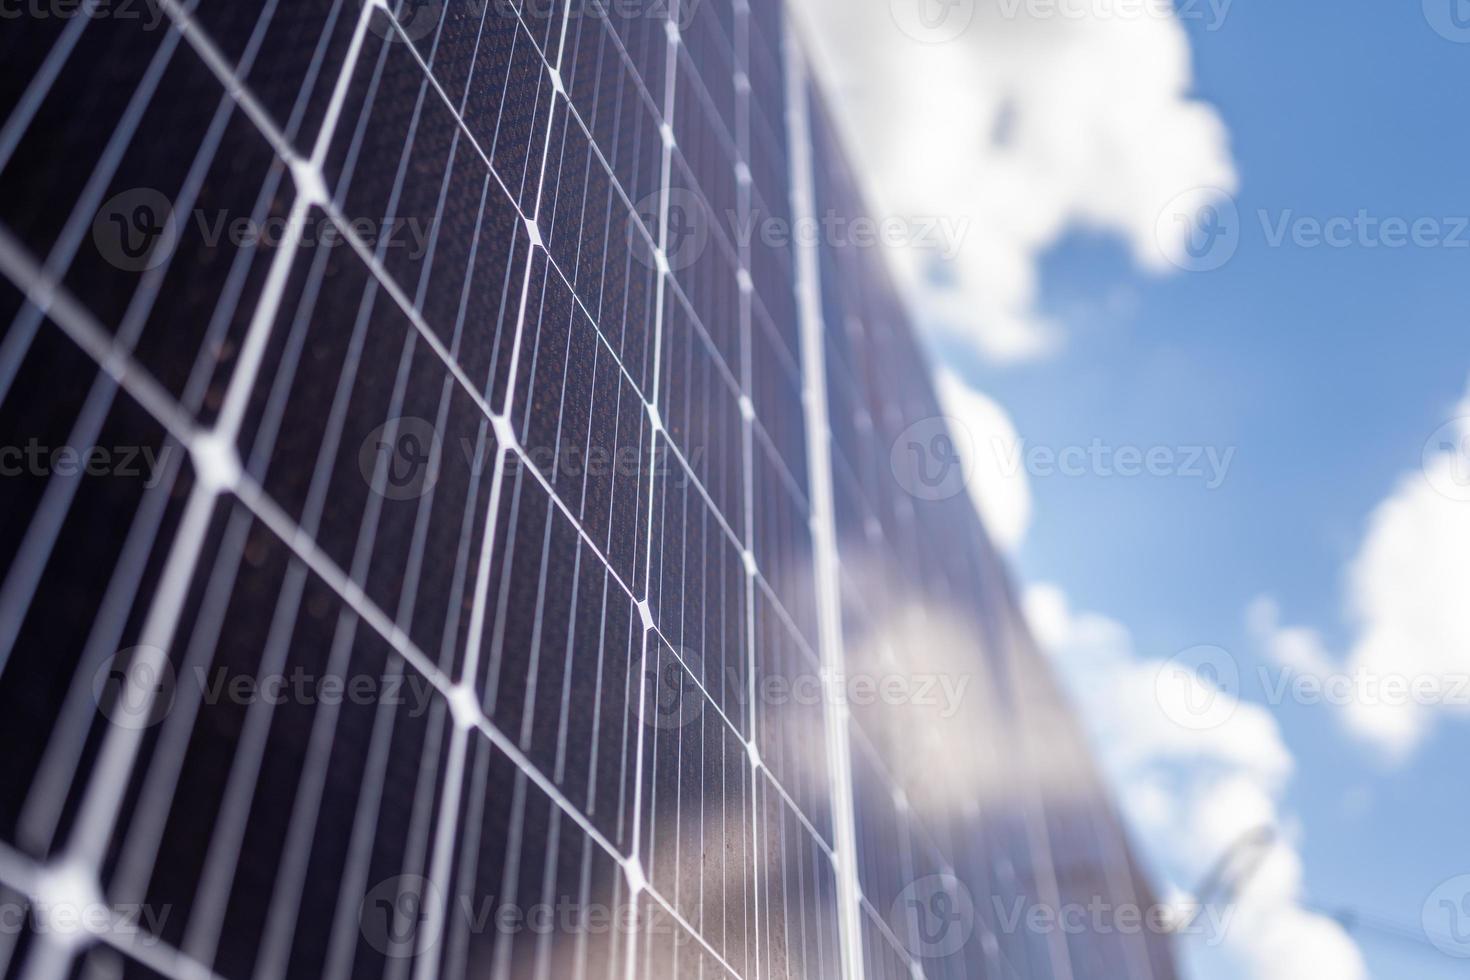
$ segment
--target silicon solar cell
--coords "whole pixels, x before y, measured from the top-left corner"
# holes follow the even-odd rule
[[[1145,894],[1124,835],[1020,620],[1002,567],[965,499],[924,500],[889,457],[906,428],[940,415],[923,355],[878,253],[840,244],[770,241],[769,224],[866,209],[778,0],[232,0],[155,0],[128,18],[95,6],[11,22],[0,41],[0,462],[20,462],[0,476],[0,897],[0,969],[6,978],[547,977],[1172,977],[1166,948],[1156,938],[1040,936],[1005,928],[995,903]],[[858,681],[962,681],[953,712],[861,696]],[[929,916],[963,898],[974,912],[960,942],[935,941]],[[1037,772],[1059,750],[1072,776],[1064,791]],[[102,919],[81,930],[67,916],[102,909]]]

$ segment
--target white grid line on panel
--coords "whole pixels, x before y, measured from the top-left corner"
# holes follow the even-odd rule
[[[713,508],[713,503],[709,498],[709,496],[702,486],[700,486],[700,492],[705,498],[707,502],[711,504],[712,511],[719,517],[721,516],[717,508]],[[218,473],[213,474],[213,475],[227,478],[237,476],[239,475],[232,472],[227,466],[225,469]],[[394,299],[404,306],[412,306],[400,295],[395,295]],[[351,582],[349,581],[346,586],[337,586],[345,593],[351,593]],[[341,85],[339,82],[338,97],[334,101],[340,108],[340,95],[343,90]],[[665,169],[666,173],[665,180],[665,203],[667,198],[667,175],[668,165],[666,162]],[[380,277],[386,279],[381,270],[382,269],[374,268],[374,273]],[[327,137],[326,138],[325,131],[322,138],[319,142],[319,148],[325,145]],[[356,40],[361,41],[362,28],[360,22]],[[367,250],[362,247],[360,243],[354,243],[359,250],[364,252]],[[575,524],[577,523],[575,518],[568,514],[568,516],[573,522]],[[269,321],[263,318],[258,322],[268,323]],[[183,434],[186,430],[182,427],[180,427],[180,433]],[[349,70],[344,70],[344,77],[349,74]],[[390,293],[392,290],[392,285],[386,282],[385,285],[389,285]],[[284,267],[289,264],[281,261],[281,266]],[[655,351],[659,350],[661,345],[656,344]],[[670,80],[669,85],[670,89],[672,89],[673,84]],[[199,448],[197,441],[193,448]],[[364,256],[365,260],[370,259],[370,256]],[[444,356],[442,351],[440,351],[441,358]],[[666,216],[666,202],[665,204],[665,218]],[[511,448],[515,449],[516,447],[512,444]],[[213,487],[210,489],[220,489],[217,487]],[[660,303],[660,312],[663,306]],[[795,811],[800,815],[800,810]],[[724,529],[728,532],[728,526]],[[603,338],[605,344],[607,339]],[[561,505],[561,503],[558,499],[558,504]],[[655,374],[655,379],[657,376],[657,371]],[[543,167],[544,165],[544,156],[543,158]],[[641,753],[640,755],[640,764],[641,762]],[[666,234],[666,226],[664,230]],[[661,278],[661,286],[662,284],[662,276]],[[99,360],[103,360],[103,358],[99,358]],[[555,500],[555,496],[553,493],[553,497]],[[417,323],[416,326],[420,326]],[[687,462],[685,464],[687,468]],[[817,839],[820,840],[819,836]],[[777,603],[778,607],[779,603]],[[726,719],[727,723],[728,719]],[[549,136],[548,141],[549,143]]]
[[[121,852],[114,888],[118,893],[140,899],[162,842],[163,824],[173,795],[189,730],[193,725],[198,703],[191,699],[178,706],[161,733],[155,760],[148,770],[131,832]],[[227,570],[224,562],[217,560],[206,589],[200,620],[187,646],[187,663],[192,664],[198,654],[206,656],[219,635],[220,624],[238,566],[248,522],[235,514],[227,530],[221,554],[233,554],[236,566]],[[196,955],[204,941],[195,926],[209,930],[211,948],[218,927],[206,925],[223,910],[212,908],[223,903],[223,897],[210,896],[206,887],[201,901],[202,915],[192,920],[190,934],[185,936],[184,949]],[[264,739],[259,710],[250,712],[237,758],[249,758],[254,745]],[[274,660],[274,651],[285,643],[279,636],[282,618],[294,618],[295,607],[283,601],[274,620],[265,656],[268,663]],[[238,798],[242,789],[253,789],[253,785],[239,786],[236,771],[232,769],[222,812],[227,826],[232,822],[242,823],[246,814],[233,812],[227,804]],[[233,854],[219,854],[212,845],[202,880],[206,884],[221,872],[217,868],[222,861],[235,859]],[[283,591],[283,598],[296,592],[289,578]],[[169,737],[182,728],[182,735]]]
[[[655,285],[652,340],[653,344],[652,375],[645,401],[653,410],[649,452],[649,473],[657,472],[659,439],[663,429],[657,414],[660,387],[666,288],[669,277],[664,248],[668,239],[668,209],[670,193],[670,150],[666,143],[660,156],[658,234],[654,246],[658,270]],[[632,843],[628,875],[635,904],[641,890],[653,891],[643,854],[645,761],[648,725],[640,723],[636,738]],[[649,687],[644,681],[648,671],[650,641],[647,634],[655,631],[647,597],[651,591],[654,563],[657,487],[650,481],[648,506],[648,526],[645,553],[642,611],[647,629],[639,656],[639,718],[647,718]],[[675,39],[668,37],[665,51],[666,75],[660,119],[670,119],[674,104],[674,81],[667,67],[674,59]],[[630,937],[624,965],[625,980],[636,980],[637,947],[639,936]],[[678,8],[677,2],[670,1],[671,16]]]
[[[754,409],[747,393],[753,390],[753,359],[751,338],[753,289],[744,288],[743,280],[739,293],[740,310],[739,319],[742,342],[741,386],[742,443],[745,549],[753,554],[756,534],[755,508],[753,431]],[[750,706],[748,721],[753,734],[757,725],[756,679],[757,675],[755,613],[755,581],[747,581],[747,696]],[[730,39],[736,77],[741,77],[749,63],[748,36],[750,11],[747,3],[741,0],[734,5],[734,23],[737,39]],[[737,155],[743,160],[749,157],[749,127],[742,124],[749,112],[750,91],[737,85],[735,95]],[[737,206],[742,227],[748,226],[751,213],[750,184],[740,184],[737,188]],[[748,240],[740,248],[740,268],[744,273],[751,265],[751,248]]]
[[[914,961],[901,938],[896,935],[883,915],[871,903],[866,897],[859,897],[860,916],[866,914],[878,930],[880,939],[888,944],[896,955],[905,961],[914,977],[921,978],[925,976],[921,965]]]
[[[663,327],[665,288],[672,287],[710,353],[726,374],[731,371],[712,342],[706,328],[674,277],[669,272],[660,272],[657,281],[657,293],[654,310],[655,328],[653,340],[654,364],[648,394],[644,395],[645,404],[652,418],[657,423],[658,390],[661,377],[662,334]],[[588,310],[572,284],[572,280],[549,253],[543,252],[548,265],[554,269],[568,287],[573,303],[579,308],[596,330],[599,339],[618,365],[622,374],[643,395],[642,389],[634,379],[605,335],[597,318]],[[730,538],[743,546],[723,513],[681,449],[672,439],[667,439],[667,446],[685,467],[687,480],[696,488]],[[438,351],[437,340],[426,324],[421,324],[416,305],[403,298],[400,290],[375,258],[362,254],[364,259],[389,291],[393,293],[407,315],[414,318],[416,324]],[[669,149],[665,147],[664,171],[660,210],[660,242],[657,247],[661,250],[667,242],[668,229],[667,224],[671,160]],[[528,310],[528,290],[523,290],[522,308],[516,338],[513,344],[510,374],[512,380],[504,411],[509,412],[514,394],[514,380],[516,376],[521,347],[520,338]],[[593,150],[602,160],[610,181],[626,201],[627,196],[593,139],[591,133],[570,101],[564,100],[563,111],[568,111],[583,129]],[[342,215],[327,203],[325,208],[343,228],[343,232],[359,253],[365,253],[365,249]],[[537,208],[538,212],[545,186],[544,170],[549,160],[551,137],[554,130],[554,113],[557,102],[553,99],[553,118],[548,122],[545,153],[543,151],[543,175],[538,192]],[[483,161],[514,203],[514,199],[501,181],[488,156],[478,146],[460,118],[460,128],[471,145],[475,146]],[[667,114],[672,114],[674,94],[674,74],[669,72],[666,79]],[[413,54],[429,77],[429,81],[448,103],[447,97],[439,87],[428,66],[414,49]],[[468,379],[460,378],[471,396],[480,399]],[[451,370],[458,370],[457,363],[447,354],[441,353]],[[525,277],[528,286],[533,271],[528,261]],[[497,414],[487,405],[482,404],[482,409],[489,415]],[[678,42],[670,40],[670,47],[677,47]],[[527,220],[535,224],[536,218],[528,216]],[[678,56],[671,51],[670,58]],[[600,12],[600,16],[606,16],[605,12]],[[643,233],[640,223],[639,232]]]
[[[96,879],[145,733],[114,725],[104,738],[97,769],[86,789],[74,837],[75,858]],[[146,660],[157,660],[155,653],[169,648],[182,604],[196,567],[219,486],[214,478],[224,475],[201,465],[200,478],[191,493],[179,534],[169,554],[164,577],[145,624],[143,635]],[[62,291],[55,285],[60,273],[35,266],[7,234],[0,238],[0,256],[17,285],[27,284],[37,319],[49,311]],[[121,340],[107,338],[88,318],[62,317],[53,320],[70,319],[73,338],[121,383],[126,380],[117,369],[128,370],[129,351]],[[100,197],[158,81],[140,84],[124,120],[129,131],[127,141],[118,138],[126,126],[120,124],[106,155],[110,162],[99,163],[78,208],[92,197]],[[42,980],[59,975],[70,961],[70,954],[59,955],[51,938],[43,937],[27,966],[26,977]],[[171,404],[159,419],[200,458],[193,446],[202,439],[188,437],[193,424],[177,416],[177,410]],[[148,72],[160,74],[182,32],[172,27]],[[334,97],[334,106],[345,96],[345,82],[355,57],[350,57]],[[171,0],[164,0],[167,12],[176,21],[189,16]],[[359,44],[369,11],[364,7],[353,43]],[[136,384],[156,400],[160,393],[150,378],[150,384]],[[157,692],[148,691],[144,698],[149,703]],[[156,407],[139,398],[146,410]],[[331,134],[325,128],[321,139],[327,140]],[[44,291],[44,301],[32,289]]]
[[[455,727],[448,768],[440,801],[439,824],[435,838],[430,880],[447,881],[457,842],[461,790],[464,779],[464,763],[468,734],[464,727],[468,721],[478,725],[484,720],[479,699],[469,700],[470,689],[466,687],[447,694],[456,710]],[[482,579],[477,582],[472,620],[480,629],[471,628],[464,653],[466,685],[474,684],[480,654],[487,583]],[[480,573],[488,573],[494,542],[494,531],[503,479],[504,453],[498,455],[486,517],[486,535]],[[522,289],[522,303],[513,344],[507,398],[507,409],[514,392],[517,360],[520,349],[520,336],[524,326],[533,255],[527,255],[526,274]],[[555,130],[556,102],[554,97],[549,108],[547,130],[537,180],[536,211],[538,215],[545,188],[545,178],[552,134]],[[428,927],[433,930],[422,935],[436,935],[446,913],[442,892],[435,890],[428,912]],[[415,967],[414,980],[431,980],[437,972],[437,961],[424,956]],[[420,67],[442,99],[448,100],[428,64],[420,62]],[[456,147],[461,130],[469,135],[462,118],[462,110],[453,114],[460,125],[454,134]],[[492,175],[495,171],[488,158],[484,161]],[[453,166],[454,149],[450,150],[449,167]],[[563,10],[562,33],[566,28],[566,14]],[[418,51],[410,43],[409,47],[417,60]],[[436,52],[440,35],[437,31],[434,46]],[[488,5],[482,16],[482,23],[489,14]],[[471,89],[466,81],[466,100]],[[473,704],[473,716],[468,709]]]
[[[313,203],[322,208],[340,228],[344,237],[369,267],[381,284],[392,296],[471,397],[489,417],[496,415],[496,411],[488,405],[470,380],[464,374],[458,363],[434,333],[422,319],[417,303],[408,299],[402,288],[385,270],[379,257],[371,252],[352,228],[350,223],[330,198],[324,194],[319,200],[304,202],[298,197],[297,206],[301,212],[299,218],[293,209],[291,229],[298,234],[285,244],[273,261],[281,263],[283,270],[279,290],[273,288],[276,270],[273,265],[271,281],[267,285],[267,294],[276,296],[279,303],[279,292],[284,290],[285,279],[289,277],[289,263],[284,261],[282,253],[299,245],[299,231],[307,209]],[[661,336],[664,288],[671,285],[685,307],[687,314],[698,329],[710,352],[725,372],[729,371],[718,350],[709,340],[709,334],[679,285],[670,274],[664,273],[658,277],[658,298],[655,309],[656,321],[654,344],[655,358],[651,392],[644,399],[650,412],[656,412],[658,400],[657,390],[662,343]],[[432,87],[454,114],[459,126],[458,132],[474,147],[490,173],[515,206],[515,200],[497,173],[490,158],[477,144],[434,76],[430,67],[422,58],[415,47],[409,43],[408,47],[426,77],[426,84]],[[558,274],[570,290],[572,300],[592,324],[600,340],[618,365],[622,374],[639,390],[639,387],[602,330],[601,325],[571,286],[572,281],[560,267],[553,256],[543,252],[546,261]],[[215,51],[214,56],[206,60],[236,97],[241,99],[243,105],[256,107],[255,111],[247,113],[258,125],[268,118],[249,94],[248,86],[235,77],[223,58]],[[683,464],[687,471],[687,478],[696,488],[732,539],[740,543],[722,512],[680,448],[670,439],[667,446]],[[524,325],[526,313],[526,291],[523,287],[522,311],[515,341],[512,346],[511,378],[505,411],[509,410],[514,393],[514,384],[521,347],[520,332]],[[547,127],[546,144],[542,156],[543,175],[538,185],[537,210],[545,187],[544,173],[548,159],[557,101],[553,98]],[[661,200],[661,236],[667,241],[667,210],[670,161],[665,147],[664,184]],[[320,177],[320,163],[316,158],[323,157],[330,142],[329,135],[324,131],[313,154],[314,163],[311,169],[316,179],[311,181],[324,189],[326,180]],[[289,143],[279,132],[269,129],[264,133],[283,157],[289,160]],[[593,150],[601,155],[589,131],[580,118],[575,107],[564,99],[563,111],[569,112],[582,127]],[[208,50],[213,50],[207,37],[189,22],[191,26],[183,33],[192,41],[196,39]],[[666,82],[669,115],[673,110],[674,74],[669,72]],[[604,158],[603,162],[612,185],[617,188],[626,200],[626,195]],[[240,413],[249,395],[249,386],[241,382]],[[345,85],[340,85],[334,96],[334,106],[339,97],[345,99]],[[353,43],[359,43],[364,27],[360,24]],[[528,285],[533,269],[528,261],[525,276]],[[262,332],[260,353],[263,354],[263,342],[269,335],[268,329]],[[526,216],[527,220],[534,224],[536,217]],[[177,0],[162,0],[166,4],[174,4]],[[344,69],[343,78],[347,78],[351,72]],[[258,311],[257,317],[264,316],[264,311]],[[394,30],[401,30],[394,21]],[[340,113],[340,106],[332,116]],[[179,16],[188,17],[182,11]],[[607,16],[601,11],[598,16]],[[231,403],[227,396],[227,405]]]
[[[755,509],[754,425],[755,414],[748,394],[754,390],[751,333],[754,301],[753,290],[745,287],[751,259],[749,242],[740,248],[739,265],[741,272],[739,294],[739,320],[742,342],[741,359],[742,459],[746,555],[754,555],[757,527]],[[757,697],[756,618],[756,591],[767,585],[757,575],[746,572],[747,679],[748,719],[754,745],[759,721],[759,705]],[[755,961],[761,963],[762,890],[757,886],[752,895],[752,918],[755,923]],[[750,185],[738,184],[737,205],[743,227],[748,226],[751,210]],[[761,829],[759,793],[753,790],[749,815],[756,830],[758,854]],[[736,32],[748,31],[749,9],[745,2],[735,4]],[[749,111],[749,90],[736,90],[735,101],[737,117]],[[748,51],[732,43],[736,71],[742,71],[748,60]],[[771,604],[786,621],[792,635],[800,637],[800,633],[781,602]],[[748,158],[748,141],[737,139],[737,158]],[[751,774],[758,776],[760,764],[757,758]],[[771,782],[784,794],[777,780]],[[775,591],[767,586],[768,597]]]
[[[66,62],[85,28],[96,16],[101,0],[83,0],[82,4],[57,40],[16,104],[12,108],[0,129],[0,171],[4,168]]]
[[[471,777],[468,817],[457,868],[454,873],[456,877],[469,881],[473,880],[477,863],[489,766],[492,760],[489,752],[480,752]],[[444,962],[449,965],[448,975],[452,977],[466,976],[467,948],[468,938],[463,930],[450,931],[446,944]],[[360,885],[357,894],[362,890]]]
[[[36,266],[7,234],[0,232],[0,264],[18,285],[24,285],[39,320],[47,311],[89,353],[180,441],[190,445],[199,441],[189,420],[182,418],[165,394],[142,371],[129,371],[129,351],[124,339],[109,339],[56,284],[57,273]],[[95,879],[142,739],[142,732],[114,726],[104,740],[99,765],[86,790],[74,839],[79,859]],[[179,535],[170,553],[165,576],[144,628],[144,646],[159,650],[169,648],[179,610],[198,559],[217,490],[208,467],[201,467],[200,480],[192,490]],[[50,940],[40,943],[26,974],[45,978],[64,968],[64,958],[49,955]],[[124,116],[136,125],[157,81],[142,84],[130,104],[138,109]],[[116,162],[97,167],[88,186],[98,188],[89,196],[100,196]],[[107,156],[120,158],[127,142],[115,134]],[[160,52],[171,52],[181,32],[172,28]],[[160,75],[167,58],[155,56],[154,66]],[[170,16],[188,16],[174,4]],[[365,27],[366,9],[358,29]]]
[[[154,56],[60,234],[42,268],[57,279],[70,264],[86,235],[87,215],[94,213],[178,44],[178,33],[170,31]],[[21,625],[21,613],[27,608],[39,582],[41,572],[79,482],[59,479],[50,481],[37,513],[26,529],[18,554],[0,589],[0,673],[4,668]],[[0,362],[0,398],[4,394],[28,349],[43,316],[35,307],[21,311],[6,343],[5,356],[15,358],[11,363]],[[89,434],[102,426],[110,401],[107,381],[99,377],[94,384],[72,434],[84,440],[71,445],[91,445]],[[119,331],[119,345],[128,350],[127,332]],[[13,348],[8,341],[17,339]]]
[[[307,534],[292,523],[246,475],[236,470],[232,485],[209,486],[201,482],[194,492],[169,561],[171,587],[159,590],[169,601],[156,600],[144,633],[145,646],[167,649],[189,582],[177,572],[183,565],[195,566],[217,493],[231,493],[287,546],[297,559],[341,597],[352,613],[385,639],[402,659],[428,680],[447,699],[452,699],[456,688],[383,612],[375,607],[358,586],[320,552]],[[102,329],[54,283],[43,292],[38,269],[6,260],[24,252],[0,228],[0,269],[13,279],[36,277],[37,287],[29,293],[71,337],[81,338],[89,352],[108,345]],[[473,725],[591,839],[617,861],[624,860],[618,850],[520,750],[517,744],[480,712]],[[124,377],[119,379],[131,395],[158,389],[143,369],[129,365]],[[172,435],[187,446],[203,437],[175,411],[165,411],[174,424]],[[641,886],[714,955],[719,957],[649,882]],[[95,807],[94,798],[102,792],[93,782],[83,814]],[[83,841],[104,839],[94,831],[77,834]],[[186,562],[175,556],[193,554],[194,561]],[[104,752],[121,756],[121,752],[104,745]],[[564,510],[566,505],[552,495],[555,505]],[[527,468],[539,481],[543,477],[532,467]],[[564,516],[575,525],[575,517],[568,512]],[[124,355],[103,356],[109,362]],[[617,578],[609,565],[608,575]]]
[[[65,927],[66,940],[40,944],[43,964],[58,963],[64,967],[73,950],[99,946],[108,948],[171,980],[222,980],[207,967],[155,936],[143,934],[114,911],[106,926],[95,931],[83,931],[72,924]],[[96,895],[55,892],[56,885],[46,880],[64,875],[70,870],[40,865],[0,842],[0,884],[22,896],[29,902],[85,899],[72,908],[88,908],[99,899]],[[0,970],[7,964],[0,956]],[[57,882],[63,887],[71,882]]]
[[[179,32],[170,29],[149,61],[148,67],[118,121],[117,125],[98,159],[93,171],[81,192],[44,263],[45,270],[58,278],[72,262],[85,237],[108,185],[112,179],[180,40]]]
[[[835,685],[844,674],[836,531],[830,455],[831,434],[828,421],[819,258],[811,245],[796,246],[799,310],[812,510],[821,654],[830,699],[836,704]],[[842,938],[844,974],[850,980],[862,980],[863,970],[857,855],[851,763],[845,708],[827,712],[827,751],[834,792],[833,816],[839,901],[839,934]],[[790,131],[793,209],[796,220],[810,220],[814,214],[813,168],[810,126],[806,110],[806,64],[794,36],[794,25],[788,25],[786,44],[788,126]]]
[[[84,751],[88,718],[96,706],[91,692],[74,680],[67,694],[53,736],[44,753],[37,778],[22,809],[17,836],[38,850],[49,850],[54,826]],[[144,567],[166,514],[169,497],[182,465],[171,461],[168,473],[146,497],[131,527],[80,660],[83,665],[101,664],[110,653],[117,651],[126,618],[136,599]]]
[[[1049,830],[1046,825],[1044,798],[1034,780],[1026,779],[1022,790],[1027,802],[1024,823],[1032,858],[1032,877],[1038,892],[1037,899],[1044,908],[1062,908]],[[1072,980],[1074,975],[1070,952],[1065,936],[1049,932],[1045,938],[1053,975],[1059,980]],[[1035,758],[1031,744],[1031,725],[1018,719],[1024,757]],[[1017,653],[1010,644],[1005,644],[1007,658],[1014,660]],[[1009,668],[1007,675],[1014,686],[1016,682],[1017,671]],[[1017,698],[1017,711],[1024,712],[1026,708],[1024,698]]]
[[[293,932],[293,923],[300,896],[315,821],[335,733],[337,709],[329,707],[314,716],[308,764],[302,776],[289,830],[285,878],[277,880],[277,894],[271,903],[273,912],[256,974],[264,979],[283,969]],[[348,576],[354,580],[366,578],[368,560],[372,554],[382,502],[380,497],[371,496]],[[401,411],[417,334],[407,333],[388,412],[389,419],[396,419]],[[457,733],[451,748],[449,772],[443,799],[456,801],[462,774],[464,738]],[[329,423],[331,447],[320,454],[315,486],[327,485],[321,467],[336,457],[336,441],[342,425],[341,421]],[[402,186],[404,169],[412,149],[419,116],[416,109],[391,196],[395,199]],[[339,625],[340,647],[333,650],[333,663],[349,655],[356,621]],[[351,356],[338,387],[343,412],[355,379],[357,360]],[[440,417],[447,411],[448,378],[441,389]],[[441,821],[457,816],[457,806],[451,810],[441,809]],[[379,458],[375,476],[380,479],[387,460]],[[245,785],[253,789],[258,777],[252,772]],[[281,881],[287,881],[292,892],[281,894]],[[339,671],[327,670],[333,676],[345,673],[345,661]],[[396,429],[396,422],[390,422],[390,435]],[[364,305],[373,299],[371,288]],[[410,600],[406,589],[401,602]],[[420,515],[426,503],[420,500]],[[437,913],[431,904],[430,917]],[[424,96],[421,87],[419,107]],[[334,405],[333,416],[340,416]]]
[[[460,794],[463,786],[465,756],[468,749],[469,732],[455,718],[444,786],[439,805],[439,818],[433,841],[433,854],[428,869],[429,881],[448,882],[456,848],[460,807]],[[421,945],[425,936],[438,936],[447,913],[443,889],[430,889],[429,906],[425,915],[423,929],[419,932]],[[438,975],[439,960],[422,954],[416,963],[413,975],[414,980],[431,980]]]

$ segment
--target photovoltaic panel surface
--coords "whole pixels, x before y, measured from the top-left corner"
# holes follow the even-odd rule
[[[1081,736],[1027,631],[1004,571],[969,502],[927,365],[878,252],[824,242],[810,259],[820,281],[808,283],[810,317],[824,328],[811,339],[823,363],[831,490],[832,568],[829,576],[844,667],[851,677],[900,678],[916,692],[925,683],[968,685],[958,698],[854,701],[845,722],[850,750],[863,970],[868,977],[903,977],[917,969],[929,977],[1173,977],[1167,946],[1158,933],[1089,927],[1078,930],[1016,928],[1016,909],[1155,908],[1128,852],[1125,835],[1087,757]],[[862,196],[819,93],[805,86],[797,97],[807,125],[814,181],[803,203],[813,216],[863,215]]]
[[[917,343],[875,252],[758,231],[865,208],[776,0],[297,0],[150,0],[127,9],[88,2],[11,21],[0,44],[0,700],[0,904],[0,970],[8,977],[602,977],[1171,976],[1156,941],[1022,934],[998,921],[991,896],[1039,901],[1139,891],[1120,830],[1020,621],[999,564],[967,504],[926,496],[890,455],[906,430],[940,416]],[[861,685],[936,680],[960,692],[952,712],[858,696]],[[1031,766],[1063,746],[1066,792]],[[962,930],[929,917],[969,903]]]

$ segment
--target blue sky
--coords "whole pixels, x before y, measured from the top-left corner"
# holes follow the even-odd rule
[[[1269,821],[1282,840],[1249,888],[1222,950],[1186,941],[1190,977],[1219,980],[1424,980],[1463,975],[1465,965],[1415,938],[1427,900],[1443,882],[1470,873],[1464,757],[1470,711],[1298,703],[1266,691],[1279,677],[1470,677],[1470,495],[1456,480],[1470,463],[1470,398],[1470,129],[1464,106],[1470,74],[1470,0],[1329,5],[1232,0],[987,0],[802,0],[808,46],[863,167],[877,215],[964,217],[968,232],[953,261],[937,263],[932,241],[894,251],[894,265],[930,338],[952,426],[973,448],[972,492],[1026,589],[1032,624],[1077,700],[1140,845],[1165,888],[1188,890],[1239,833]],[[1027,448],[1162,447],[1178,470],[1206,446],[1229,463],[1217,488],[1196,476],[1062,475],[1035,465],[1008,476],[995,448],[1019,437]],[[1178,704],[1159,686],[1179,651],[1219,647],[1242,679],[1224,698],[1230,717],[1202,729],[1179,723]],[[1406,936],[1333,924],[1336,909],[1400,928]],[[1185,249],[1204,223],[1227,234],[1198,261]],[[1432,451],[1449,437],[1464,440],[1463,458]],[[1470,878],[1454,894],[1470,926]]]
[[[1238,449],[1223,486],[1212,491],[1186,478],[1030,477],[1036,515],[1016,558],[1019,578],[1058,584],[1077,608],[1100,611],[1128,627],[1138,650],[1156,658],[1205,642],[1229,649],[1243,665],[1243,697],[1258,700],[1259,643],[1245,629],[1244,610],[1262,592],[1277,597],[1288,620],[1318,628],[1332,650],[1352,642],[1344,607],[1344,571],[1363,542],[1369,516],[1407,474],[1417,473],[1426,438],[1453,415],[1470,375],[1470,247],[1272,247],[1258,215],[1353,216],[1450,218],[1470,214],[1470,126],[1465,113],[1470,44],[1452,43],[1433,31],[1416,3],[1291,4],[1238,1],[1216,30],[1186,21],[1194,53],[1196,95],[1215,105],[1228,127],[1239,178],[1240,248],[1220,270],[1159,276],[1138,270],[1116,237],[1074,230],[1044,256],[1039,308],[1065,326],[1068,340],[1055,356],[1020,365],[998,365],[953,337],[935,344],[941,360],[1005,406],[1024,438],[1041,445],[1211,445]],[[1470,784],[1463,761],[1470,723],[1445,719],[1407,760],[1391,762],[1346,735],[1322,707],[1287,704],[1270,708],[1297,763],[1282,806],[1286,819],[1298,821],[1307,894],[1316,901],[1416,927],[1425,897],[1446,878],[1470,872]],[[1374,978],[1462,977],[1466,962],[1370,929],[1354,933]]]

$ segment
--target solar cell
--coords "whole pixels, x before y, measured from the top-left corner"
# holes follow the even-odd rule
[[[7,977],[644,977],[1171,976],[1159,943],[1045,937],[1007,930],[987,898],[1041,901],[1143,892],[1124,837],[1017,616],[1002,569],[967,503],[908,492],[890,454],[903,431],[939,414],[920,347],[876,253],[835,242],[782,241],[761,232],[820,214],[862,215],[862,196],[776,0],[249,0],[155,0],[137,18],[103,17],[97,5],[15,21],[0,39],[0,540],[0,904],[0,972]],[[1076,779],[1064,796],[1029,768],[1060,746]],[[924,918],[939,908],[970,910],[958,932]],[[938,705],[915,695],[926,681],[952,698]],[[84,930],[67,915],[103,909]]]

